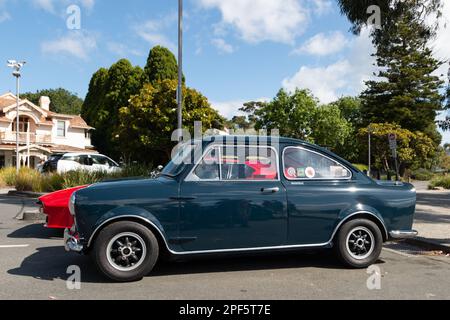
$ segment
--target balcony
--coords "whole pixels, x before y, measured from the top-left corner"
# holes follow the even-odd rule
[[[50,144],[52,143],[52,139],[51,135],[39,135],[35,133],[20,132],[19,135],[19,143],[22,144]],[[0,142],[3,143],[15,143],[16,141],[16,132],[0,132]]]

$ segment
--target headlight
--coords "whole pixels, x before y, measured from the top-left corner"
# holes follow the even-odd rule
[[[72,216],[75,216],[75,206],[76,196],[76,192],[74,192],[71,196],[69,202],[69,211]]]

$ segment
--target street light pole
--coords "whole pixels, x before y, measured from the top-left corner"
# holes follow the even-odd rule
[[[367,173],[370,178],[371,176],[371,127],[369,124],[368,131],[368,171]]]
[[[7,65],[14,70],[12,74],[16,79],[16,170],[18,174],[20,168],[19,153],[19,133],[20,125],[19,127],[20,118],[19,114],[20,94],[20,86],[21,68],[25,65],[26,61],[18,62],[14,60],[9,60]]]
[[[178,28],[178,81],[177,98],[178,110],[177,108],[178,128],[178,141],[180,142],[183,136],[182,133],[182,129],[183,121],[182,117],[183,97],[182,89],[183,73],[183,0],[178,0],[179,9]]]

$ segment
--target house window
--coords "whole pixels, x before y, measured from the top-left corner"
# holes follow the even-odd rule
[[[58,121],[57,124],[57,136],[60,137],[65,137],[66,135],[66,125],[65,121]]]
[[[19,132],[23,132],[22,133],[28,132],[29,124],[29,119],[30,118],[21,116],[19,119]],[[17,131],[17,122],[15,119],[12,126],[12,131],[15,132]]]

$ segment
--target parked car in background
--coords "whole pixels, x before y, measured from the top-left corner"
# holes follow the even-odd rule
[[[90,172],[94,172],[103,171],[108,173],[112,173],[119,172],[121,169],[119,165],[114,161],[105,155],[97,154],[73,153],[67,153],[58,161],[57,166],[57,172],[61,174],[66,173],[71,171],[75,171],[84,170]]]
[[[57,164],[60,159],[64,156],[64,153],[54,153],[56,154],[51,154],[48,159],[43,165],[42,170],[43,173],[56,172],[57,170]]]
[[[80,186],[78,187],[72,188],[51,193],[43,196],[39,198],[38,204],[40,205],[40,211],[47,216],[46,221],[45,227],[49,228],[60,229],[70,228],[73,224],[74,220],[69,211],[69,200],[71,196],[74,192],[88,186]]]
[[[73,193],[69,202],[69,209],[76,222],[71,228],[65,230],[64,241],[66,249],[91,255],[102,273],[115,281],[131,281],[140,279],[151,271],[161,256],[178,257],[303,249],[334,249],[344,265],[356,268],[365,268],[378,261],[384,241],[413,237],[418,233],[412,229],[417,194],[412,184],[396,182],[380,183],[369,178],[351,164],[326,149],[296,139],[280,138],[273,142],[270,137],[253,138],[228,136],[224,142],[223,137],[211,137],[186,143],[178,154],[164,169],[158,178],[98,183]],[[196,158],[195,154],[204,154],[193,162],[179,160]],[[239,157],[228,157],[229,149]]]

